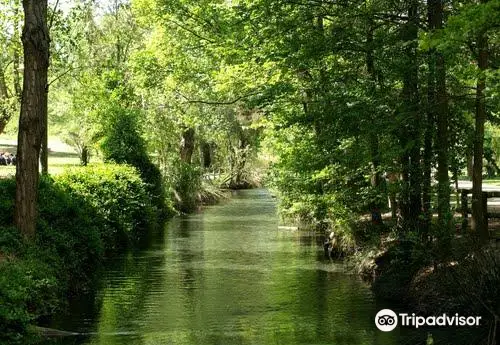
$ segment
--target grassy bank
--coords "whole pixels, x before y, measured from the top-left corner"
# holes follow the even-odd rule
[[[43,178],[40,183],[39,202],[39,216],[36,239],[31,243],[27,244],[20,238],[19,233],[12,223],[14,208],[15,181],[11,179],[0,179],[0,267],[0,343],[4,344],[26,343],[25,331],[27,326],[53,314],[64,305],[68,295],[89,289],[105,257],[135,242],[147,233],[149,228],[156,224],[158,211],[149,192],[150,188],[143,182],[138,171],[130,166],[107,164],[82,168],[75,168],[54,177]]]

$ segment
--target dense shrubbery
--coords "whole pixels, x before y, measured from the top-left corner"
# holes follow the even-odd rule
[[[207,203],[210,204],[227,197],[225,190],[221,188],[218,180],[210,180],[203,177],[202,169],[198,166],[185,163],[179,160],[170,177],[170,189],[173,195],[172,198],[175,202],[175,208],[183,213],[187,213],[193,211],[198,205]]]
[[[16,253],[20,257],[4,259],[0,263],[0,342],[9,344],[18,342],[25,331],[27,325],[34,319],[51,313],[59,303],[58,298],[62,293],[66,283],[58,275],[57,267],[62,263],[56,258],[53,262],[47,261],[43,251],[37,253],[33,250],[27,250],[28,252]],[[4,232],[5,228],[0,230]]]
[[[89,287],[106,252],[112,251],[134,240],[155,221],[154,212],[145,185],[134,168],[126,166],[112,165],[103,165],[74,169],[54,178],[43,178],[40,183],[39,206],[39,217],[36,240],[28,245],[23,244],[18,232],[12,225],[14,206],[15,181],[10,179],[0,180],[0,220],[4,226],[0,230],[0,334],[6,342],[15,342],[25,329],[26,325],[36,319],[53,313],[55,308],[59,307],[66,293],[84,290]]]
[[[188,212],[193,210],[200,201],[200,197],[199,193],[201,189],[202,179],[202,172],[200,168],[189,164],[178,161],[179,163],[175,172],[173,189],[175,194],[176,204],[176,208],[183,212]]]
[[[146,142],[141,135],[139,113],[138,111],[116,107],[110,107],[107,111],[101,135],[102,135],[99,147],[106,162],[112,162],[120,164],[127,164],[136,168],[139,172],[143,181],[146,185],[148,193],[151,194],[152,204],[159,211],[167,211],[164,185],[162,175],[159,168],[152,162],[148,154]]]
[[[350,232],[353,221],[357,220],[360,213],[364,213],[370,210],[369,206],[373,201],[373,196],[370,192],[369,169],[359,169],[352,171],[341,164],[332,164],[330,159],[326,163],[324,151],[309,142],[309,134],[303,131],[297,133],[290,129],[297,141],[297,145],[290,143],[290,136],[277,137],[280,147],[287,149],[277,162],[273,164],[267,182],[279,195],[281,214],[285,221],[295,223],[301,226],[308,226],[318,229],[342,232],[343,237],[349,238],[349,242],[354,242],[354,234]],[[345,164],[354,164],[361,156],[346,149],[346,152],[342,151],[341,159],[347,160]]]
[[[125,166],[107,164],[103,165],[72,169],[61,175],[57,176],[56,185],[63,189],[72,195],[82,199],[88,205],[93,208],[94,212],[100,219],[100,232],[107,250],[113,250],[117,246],[125,244],[129,241],[137,238],[153,221],[155,216],[150,197],[147,192],[146,187],[134,168]]]

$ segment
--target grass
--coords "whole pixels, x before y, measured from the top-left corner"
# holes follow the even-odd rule
[[[493,185],[500,186],[500,179],[499,177],[495,177],[491,178],[483,177],[483,184]],[[459,181],[464,181],[471,182],[471,178],[468,176],[460,176],[459,179]]]
[[[62,142],[56,137],[51,137],[49,140],[49,154],[48,158],[49,172],[51,174],[58,174],[64,171],[65,168],[73,166],[79,166],[80,162],[78,154],[73,149]],[[15,139],[5,136],[0,136],[0,152],[5,152],[16,153],[17,149]],[[7,166],[0,166],[0,178],[3,178],[15,175],[16,171],[16,167],[11,165]]]

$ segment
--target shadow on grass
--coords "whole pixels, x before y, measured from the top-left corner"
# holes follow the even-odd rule
[[[77,153],[73,152],[69,152],[51,151],[49,147],[49,157],[66,158],[78,158],[79,156]],[[0,152],[5,152],[16,153],[17,151],[17,145],[9,145],[4,144],[0,145]]]

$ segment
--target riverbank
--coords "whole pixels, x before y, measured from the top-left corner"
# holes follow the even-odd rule
[[[338,236],[332,243],[336,246],[333,250],[334,255],[343,256],[356,273],[371,285],[373,291],[380,298],[388,302],[406,306],[408,310],[423,315],[455,314],[481,316],[484,344],[494,344],[498,337],[500,306],[500,251],[492,246],[479,246],[474,235],[460,234],[449,238],[446,247],[434,240],[423,243],[409,236],[405,237],[398,234],[393,226],[360,221],[350,230],[353,235],[348,246]]]
[[[27,326],[49,317],[63,308],[68,296],[81,293],[90,290],[105,259],[125,248],[141,241],[149,231],[160,223],[167,210],[160,209],[148,192],[148,187],[134,168],[123,165],[106,164],[72,169],[53,177],[43,177],[40,184],[37,232],[36,238],[28,243],[23,240],[12,222],[14,209],[15,179],[0,179],[0,214],[2,226],[0,230],[0,295],[2,299],[0,305],[0,341],[6,344],[26,344],[31,341],[27,336]]]

